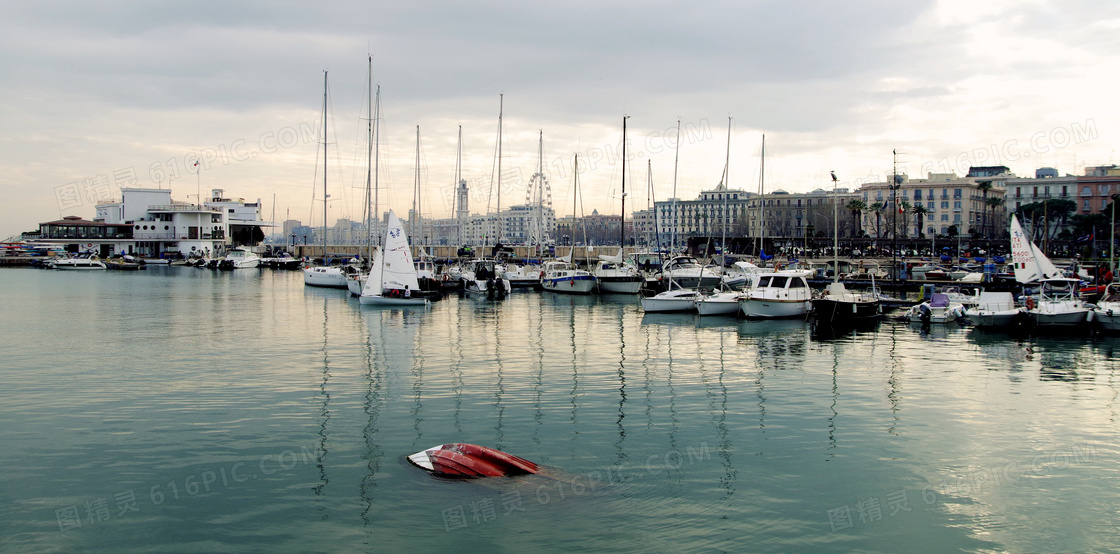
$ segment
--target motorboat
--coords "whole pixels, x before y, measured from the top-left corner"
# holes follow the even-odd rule
[[[596,283],[596,278],[589,272],[578,269],[571,263],[563,260],[554,260],[543,263],[543,274],[541,278],[541,285],[544,290],[554,292],[576,294],[588,294],[594,290]]]
[[[388,217],[383,247],[377,250],[359,300],[362,305],[382,306],[386,307],[429,306],[431,302],[426,298],[413,295],[420,293],[416,268],[413,261],[407,236],[399,219],[391,209]]]
[[[695,303],[700,295],[699,290],[679,287],[671,280],[669,289],[651,296],[642,296],[640,303],[643,311],[649,313],[684,312],[690,312],[695,311]]]
[[[107,269],[107,265],[96,256],[88,255],[83,255],[74,257],[62,259],[55,259],[49,266],[61,270],[103,270]]]
[[[342,266],[312,266],[303,268],[304,283],[308,286],[312,286],[334,288],[349,288],[347,284],[347,273]]]
[[[740,309],[739,303],[742,292],[728,289],[707,293],[701,292],[694,302],[696,312],[702,316],[711,315],[737,315]]]
[[[645,280],[636,267],[621,262],[621,254],[611,257],[602,255],[591,273],[597,281],[599,292],[610,294],[635,294],[639,292]]]
[[[1120,283],[1111,283],[1107,285],[1105,290],[1093,311],[1093,320],[1099,323],[1102,330],[1111,333],[1116,333],[1120,332]]]
[[[983,291],[977,298],[975,305],[971,306],[965,306],[964,313],[977,327],[994,328],[1003,328],[1016,324],[1016,319],[1024,316],[1024,311],[1016,304],[1013,293],[1003,292]]]
[[[503,264],[502,274],[503,278],[507,280],[512,288],[526,288],[540,286],[543,272],[540,266],[528,264],[522,265],[507,262]]]
[[[225,256],[218,264],[218,269],[247,269],[260,267],[261,261],[261,257],[247,249],[238,247],[227,251]]]
[[[465,293],[475,296],[483,295],[489,298],[503,298],[513,290],[509,280],[502,277],[503,265],[495,260],[487,258],[469,260],[460,271],[460,279],[462,283],[462,288]]]
[[[1081,300],[1078,294],[1079,279],[1060,277],[1040,280],[1040,285],[1038,298],[1028,297],[1027,302],[1027,313],[1036,327],[1042,329],[1064,329],[1075,328],[1087,323],[1092,312],[1091,308]]]
[[[806,279],[815,272],[809,268],[802,270],[784,270],[759,274],[757,284],[742,295],[738,302],[740,310],[746,317],[764,319],[805,317],[812,306],[812,292]]]
[[[824,290],[822,295],[812,299],[812,311],[817,321],[834,326],[848,326],[881,319],[881,312],[879,300],[874,294],[849,290],[840,282],[833,282]]]
[[[718,266],[706,266],[701,264],[694,258],[690,256],[676,256],[664,265],[661,272],[663,279],[673,281],[683,288],[716,287],[721,283],[722,271]]]
[[[758,281],[758,277],[767,270],[747,261],[737,261],[727,268],[721,278],[721,282],[723,287],[735,290],[742,290],[752,288]]]
[[[931,299],[911,307],[906,313],[906,317],[909,321],[935,324],[952,323],[964,316],[964,308],[961,304],[951,302],[948,295],[943,293],[934,293]]]

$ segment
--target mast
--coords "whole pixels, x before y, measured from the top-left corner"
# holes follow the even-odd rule
[[[721,221],[721,254],[720,267],[722,273],[727,249],[726,244],[726,234],[728,218],[728,196],[729,168],[731,130],[732,118],[729,115],[727,146],[724,173],[721,182],[723,186],[723,217]]]
[[[544,178],[543,169],[543,128],[539,133],[537,184],[536,213],[534,226],[535,230],[532,237],[534,250],[543,243],[544,232],[543,197]]]
[[[412,215],[410,218],[410,229],[409,234],[414,242],[417,238],[416,231],[416,220],[419,219],[419,205],[420,161],[420,128],[417,124],[416,131],[416,148],[414,190],[413,198]]]
[[[455,169],[455,181],[453,203],[454,216],[456,220],[457,240],[457,245],[462,246],[462,235],[461,231],[462,221],[459,215],[459,211],[463,208],[460,204],[460,194],[459,189],[461,182],[461,167],[462,145],[462,127],[460,123],[458,132],[457,151]]]
[[[765,134],[763,134],[760,158],[759,200],[759,252],[762,253],[765,246],[764,195],[765,156]],[[760,262],[762,261],[760,254]]]
[[[324,155],[323,182],[323,190],[324,188],[323,201],[324,220],[323,227],[323,251],[322,253],[324,266],[326,265],[327,257],[327,192],[327,95],[327,82],[328,72],[324,70],[324,90],[323,113],[323,151]]]
[[[498,140],[497,184],[497,243],[501,243],[503,228],[503,224],[500,207],[501,191],[501,170],[502,148],[502,129],[504,105],[504,94],[500,94],[500,108],[499,117]]]
[[[648,202],[653,206],[653,223],[655,234],[655,242],[659,260],[660,260],[660,242],[659,229],[657,223],[657,216],[656,203],[654,197],[652,174],[652,163],[650,159],[647,159],[647,197],[649,198]]]
[[[367,263],[372,257],[373,230],[371,222],[372,216],[372,167],[373,145],[373,101],[372,78],[372,55],[368,55],[367,112],[367,179],[363,210],[363,226],[365,230],[366,254]]]
[[[838,200],[837,185],[838,179],[833,170],[831,173],[831,177],[834,186],[833,201],[834,244],[833,253],[833,262],[834,282],[838,282],[839,277],[838,264],[838,226],[837,221]]]
[[[574,226],[577,220],[577,201],[579,193],[578,182],[578,152],[574,154],[573,171],[573,212],[572,247],[569,259],[570,262],[574,263],[575,240],[575,231]],[[585,226],[584,228],[584,234],[586,237]],[[587,245],[585,239],[585,250]]]
[[[676,137],[674,165],[673,180],[672,206],[671,251],[676,252],[676,236],[678,216],[677,211],[677,182],[679,155],[680,133],[681,121],[679,116]],[[650,176],[650,185],[652,188],[652,179]],[[660,244],[658,244],[658,251],[660,251]]]
[[[622,160],[621,203],[620,248],[619,253],[621,258],[624,252],[625,246],[625,205],[626,191],[625,187],[626,179],[626,168],[628,159],[626,153],[627,140],[626,137],[626,121],[629,116],[623,116]]]
[[[378,85],[376,89],[374,120],[375,118],[374,133],[374,137],[375,153],[374,157],[373,196],[374,203],[372,216],[377,222],[374,234],[377,236],[379,246],[381,245],[379,199],[378,195],[379,185],[379,137],[380,125],[379,121],[380,115],[380,86]]]

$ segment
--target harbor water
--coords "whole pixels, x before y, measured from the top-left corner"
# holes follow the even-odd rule
[[[153,267],[139,273],[0,270],[0,468],[0,552],[328,551],[610,551],[625,552],[912,551],[1104,551],[1120,549],[1120,450],[1115,439],[1120,421],[1120,341],[1109,338],[1017,338],[954,325],[928,327],[888,321],[868,330],[821,338],[802,320],[771,322],[642,313],[635,297],[573,297],[521,291],[500,302],[450,296],[424,311],[365,308],[341,290],[306,288],[299,272]],[[544,465],[542,475],[474,480],[438,479],[406,463],[405,455],[451,441],[495,447]]]

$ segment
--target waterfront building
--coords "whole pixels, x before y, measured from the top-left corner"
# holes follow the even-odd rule
[[[196,204],[172,201],[170,189],[122,188],[121,200],[97,204],[93,221],[74,216],[41,224],[39,233],[25,233],[24,238],[59,245],[72,252],[94,252],[104,257],[120,254],[132,254],[149,257],[157,257],[169,255],[218,254],[228,247],[259,244],[264,238],[262,228],[271,225],[260,219],[260,201],[248,203],[241,199],[224,198],[222,189],[213,189],[209,200]]]
[[[899,237],[906,238],[963,235],[973,232],[1001,232],[1006,229],[1007,209],[1006,205],[994,206],[988,204],[988,199],[996,198],[1003,199],[1006,191],[1005,183],[1015,177],[1002,166],[995,168],[979,168],[972,177],[959,177],[952,173],[929,173],[925,179],[910,179],[906,174],[898,174],[895,188],[889,181],[868,183],[861,186],[859,192],[866,206],[862,223],[869,236],[877,238]],[[924,213],[919,214],[914,211],[920,205]]]

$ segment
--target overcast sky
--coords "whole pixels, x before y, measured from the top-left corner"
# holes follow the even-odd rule
[[[970,165],[1005,165],[1029,177],[1040,166],[1080,175],[1086,165],[1113,164],[1120,109],[1116,91],[1120,52],[1120,3],[1098,1],[805,1],[643,2],[179,2],[20,2],[7,5],[0,23],[0,181],[5,193],[0,208],[0,239],[65,215],[93,216],[96,199],[119,196],[119,186],[170,187],[176,200],[193,201],[197,190],[225,189],[227,196],[264,201],[264,218],[312,220],[312,199],[322,199],[321,119],[324,69],[329,73],[328,166],[329,218],[360,217],[366,169],[367,54],[372,54],[374,82],[382,88],[379,207],[407,214],[415,189],[416,126],[421,135],[420,204],[425,217],[449,216],[459,125],[463,133],[463,176],[471,185],[471,213],[497,208],[494,172],[500,95],[504,95],[501,207],[526,201],[526,183],[536,170],[540,132],[554,206],[560,215],[572,212],[572,157],[580,152],[582,212],[620,213],[622,120],[628,115],[627,211],[647,204],[647,163],[651,160],[654,199],[672,196],[677,122],[682,124],[676,194],[685,200],[719,184],[728,146],[728,116],[732,118],[729,185],[758,191],[762,135],[766,137],[765,190],[806,191],[831,186],[827,172],[835,169],[844,187],[886,178],[896,149],[900,171],[916,177],[931,171],[965,173]],[[323,220],[317,204],[313,223]]]

